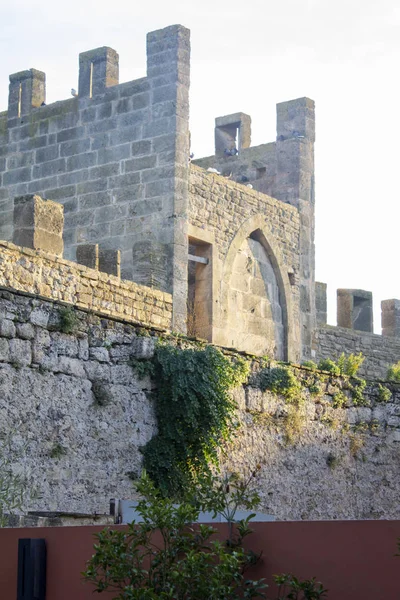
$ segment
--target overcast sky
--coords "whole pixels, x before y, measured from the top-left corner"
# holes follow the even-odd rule
[[[400,296],[400,281],[398,264],[400,220],[399,195],[400,90],[399,79],[400,53],[400,3],[395,0],[226,0],[171,1],[71,0],[62,3],[52,0],[14,0],[3,5],[0,29],[0,111],[7,108],[8,74],[33,67],[47,73],[47,103],[67,98],[71,87],[78,87],[78,53],[101,46],[111,46],[120,53],[120,82],[145,76],[145,37],[147,32],[178,22],[192,30],[191,113],[192,148],[197,158],[213,153],[214,117],[240,111],[252,115],[253,145],[275,140],[275,104],[305,95],[316,100],[316,200],[317,204],[316,243],[317,279],[329,285],[329,323],[336,324],[336,287],[359,288],[374,291],[375,331],[380,332],[380,300]]]

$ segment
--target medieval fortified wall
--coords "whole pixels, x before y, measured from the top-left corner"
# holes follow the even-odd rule
[[[42,497],[28,508],[106,512],[110,497],[131,497],[131,481],[141,471],[141,448],[157,431],[151,392],[154,384],[147,378],[140,380],[130,363],[152,358],[155,339],[179,332],[236,351],[296,363],[358,352],[366,356],[362,371],[369,380],[363,407],[354,403],[346,381],[324,375],[321,384],[307,382],[304,403],[295,410],[280,397],[260,390],[253,375],[246,386],[235,391],[241,428],[225,459],[226,468],[245,471],[260,463],[261,508],[281,519],[332,518],[398,518],[400,425],[400,393],[395,384],[385,384],[384,402],[381,388],[388,366],[400,360],[400,301],[392,299],[382,302],[383,336],[373,335],[371,294],[362,290],[338,290],[338,328],[326,325],[326,285],[315,282],[314,211],[315,201],[314,168],[315,117],[313,100],[302,98],[277,104],[277,140],[252,148],[250,116],[239,113],[215,119],[215,155],[190,162],[189,125],[190,31],[178,25],[147,34],[147,77],[119,85],[117,52],[105,47],[80,54],[78,97],[45,106],[45,73],[32,69],[11,75],[8,110],[0,114],[0,395],[1,433],[14,432],[15,469],[40,486]],[[297,365],[300,379],[317,377]],[[252,357],[254,373],[260,364]]]

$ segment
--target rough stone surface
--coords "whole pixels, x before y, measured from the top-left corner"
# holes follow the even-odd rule
[[[298,274],[300,267],[298,249],[300,230],[299,214],[296,208],[199,168],[192,165],[190,184],[190,224],[189,233],[194,243],[211,244],[212,256],[207,266],[210,289],[199,287],[200,303],[208,294],[212,299],[212,340],[221,345],[243,349],[254,353],[267,354],[296,361],[300,360],[300,295]]]
[[[0,312],[15,324],[15,338],[0,337],[0,434],[15,430],[12,447],[15,454],[15,467],[43,497],[32,502],[24,509],[88,513],[107,512],[110,498],[133,498],[131,479],[140,474],[142,461],[140,449],[157,431],[151,396],[153,385],[148,378],[139,380],[129,362],[131,358],[151,358],[154,346],[154,336],[143,337],[143,330],[128,324],[78,311],[75,332],[67,334],[60,331],[60,307],[49,302],[6,291],[0,291]],[[366,391],[370,406],[353,406],[348,393],[348,381],[327,376],[320,384],[318,394],[305,393],[305,403],[298,409],[293,409],[282,398],[259,390],[254,374],[249,385],[234,391],[241,427],[221,457],[223,468],[246,473],[260,465],[258,486],[262,501],[261,509],[283,520],[343,518],[399,518],[400,444],[400,385],[387,384],[392,396],[387,403],[378,402],[377,386],[369,385]],[[30,316],[39,308],[48,315],[47,323],[34,324]],[[343,408],[334,408],[334,397],[340,390],[348,397]],[[307,369],[298,369],[298,375],[312,385],[315,374]],[[18,337],[27,324],[35,336],[28,340]],[[287,426],[294,420],[295,434],[289,444]],[[20,451],[26,442],[28,446],[21,459]]]
[[[190,34],[186,28],[176,25],[147,34],[147,77],[119,85],[118,70],[118,55],[113,49],[105,47],[81,53],[79,63],[79,92],[77,97],[45,105],[45,74],[32,69],[11,75],[8,111],[0,115],[0,239],[49,250],[43,246],[50,238],[37,228],[35,242],[19,231],[13,232],[13,203],[15,197],[30,194],[63,203],[65,215],[64,242],[67,259],[75,259],[77,247],[81,244],[102,242],[106,250],[120,250],[122,277],[169,292],[174,290],[175,318],[184,330],[187,279],[184,267],[187,256],[187,237],[185,229],[188,187]],[[160,264],[157,256],[159,249],[169,259]],[[134,242],[139,244],[133,253]]]
[[[14,199],[14,230],[13,241],[16,245],[23,246],[36,250],[40,250],[58,256],[62,256],[64,247],[63,240],[64,208],[60,203],[42,199],[39,195],[28,195],[20,197]]]
[[[170,330],[172,319],[172,300],[170,294],[151,289],[130,281],[122,281],[117,277],[40,252],[33,252],[6,242],[0,242],[0,286],[35,294],[84,308],[100,312],[105,315],[122,317],[129,321],[153,325]],[[31,315],[31,323],[35,325],[46,326],[50,317],[44,307],[38,305]],[[15,334],[15,325],[9,318],[0,319],[0,335],[12,338]]]

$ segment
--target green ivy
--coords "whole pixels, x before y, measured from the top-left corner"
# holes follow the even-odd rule
[[[183,348],[167,344],[158,344],[153,361],[154,369],[154,378],[157,384],[157,390],[155,394],[155,410],[158,426],[158,432],[142,450],[144,457],[144,467],[155,484],[165,495],[181,497],[187,486],[196,479],[199,473],[206,472],[210,469],[210,464],[217,462],[217,454],[222,440],[228,439],[234,426],[234,412],[237,407],[229,391],[245,382],[249,373],[249,365],[244,359],[227,357],[219,350],[212,346],[201,348]]]

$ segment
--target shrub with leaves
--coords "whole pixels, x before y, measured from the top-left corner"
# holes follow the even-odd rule
[[[306,360],[308,361],[303,361],[301,364],[301,366],[306,367],[314,371],[317,370],[318,366],[317,365],[314,361],[310,360]]]
[[[114,600],[158,600],[163,599],[186,600],[233,600],[239,598],[264,598],[262,591],[266,586],[262,580],[254,581],[245,577],[245,571],[254,561],[254,554],[243,549],[242,541],[251,531],[248,526],[248,519],[237,524],[233,543],[219,541],[214,538],[216,531],[213,527],[204,524],[192,525],[199,517],[200,506],[214,506],[216,513],[226,504],[222,496],[226,491],[226,480],[223,484],[221,495],[218,489],[209,496],[201,497],[199,502],[187,501],[177,505],[160,493],[145,472],[136,487],[143,498],[135,508],[142,519],[139,523],[132,522],[126,530],[105,530],[96,535],[95,553],[89,562],[83,575],[86,580],[93,583],[97,592],[115,592]],[[246,499],[246,486],[238,493],[241,500]],[[253,503],[250,495],[248,502]]]
[[[387,372],[387,380],[395,382],[400,383],[400,361],[390,366]]]
[[[68,306],[62,306],[59,310],[59,328],[62,333],[69,334],[75,333],[77,329],[79,324],[79,320],[76,313],[72,307]]]
[[[327,371],[332,374],[335,375],[340,375],[340,369],[339,367],[333,360],[329,359],[321,359],[318,364],[318,369],[325,371]]]
[[[157,384],[157,390],[155,394],[155,410],[158,426],[158,432],[143,449],[144,466],[152,480],[164,494],[180,497],[191,483],[200,473],[207,472],[210,468],[210,464],[217,464],[218,450],[222,441],[229,439],[235,425],[234,416],[236,405],[229,391],[241,384],[247,379],[249,371],[248,363],[241,359],[231,359],[214,347],[184,349],[166,344],[157,345],[154,360],[154,378]]]
[[[259,373],[260,389],[263,391],[269,390],[274,393],[283,395],[287,401],[292,402],[299,398],[301,391],[301,384],[292,370],[288,367],[274,367],[269,369],[264,369]]]
[[[391,399],[392,394],[390,390],[385,386],[378,384],[378,392],[377,401],[386,403],[387,402]]]
[[[326,598],[328,590],[324,589],[322,584],[313,578],[309,580],[302,581],[290,574],[274,575],[275,583],[279,586],[277,600],[316,600]]]
[[[363,363],[365,359],[361,352],[358,354],[351,354],[347,356],[343,353],[342,353],[337,362],[341,375],[346,375],[350,377],[355,377],[359,369]]]

